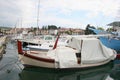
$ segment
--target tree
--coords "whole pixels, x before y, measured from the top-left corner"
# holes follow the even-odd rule
[[[72,32],[70,31],[65,31],[66,34],[71,35],[72,35]]]
[[[99,30],[105,30],[101,27],[96,28]]]
[[[91,28],[95,29],[95,27],[94,26],[90,26],[90,25],[89,23],[86,27],[85,33],[86,35],[91,34],[95,34],[92,30],[88,29]]]
[[[61,27],[58,27],[58,29],[61,29]]]
[[[57,29],[57,26],[53,25],[50,25],[46,26],[42,26],[42,30],[46,30],[49,29],[47,30],[53,29]]]
[[[112,32],[113,30],[113,28],[107,28],[107,30],[105,31]]]
[[[47,30],[48,27],[46,26],[42,26],[42,30]]]
[[[33,27],[33,31],[36,31],[37,30],[36,26],[34,29]]]
[[[57,26],[53,25],[48,25],[48,29],[57,29]]]
[[[0,34],[2,30],[1,29],[0,27]]]

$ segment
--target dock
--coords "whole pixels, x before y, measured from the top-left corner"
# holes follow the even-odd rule
[[[5,53],[5,49],[7,40],[7,36],[3,36],[1,37],[0,38],[0,59],[1,59],[3,54]]]

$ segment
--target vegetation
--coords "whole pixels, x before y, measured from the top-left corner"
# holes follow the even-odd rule
[[[101,27],[96,28],[99,30],[105,30]]]
[[[72,31],[66,31],[65,33],[69,35],[72,35]]]
[[[91,34],[95,34],[92,30],[88,29],[91,28],[95,29],[95,27],[94,26],[90,26],[90,25],[89,23],[86,27],[85,31],[85,35]]]
[[[109,28],[105,31],[112,32],[113,30],[113,28]]]
[[[0,26],[0,30],[5,29],[6,30],[10,30],[12,28],[10,27],[6,27]]]
[[[49,29],[47,30],[54,29],[58,29],[57,26],[53,25],[47,25],[49,26],[44,26],[43,25],[42,30],[46,30]]]
[[[9,27],[0,26],[0,33],[4,33],[5,35],[6,31],[12,30],[11,29],[13,28]]]

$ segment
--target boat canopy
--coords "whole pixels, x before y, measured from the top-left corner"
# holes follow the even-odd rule
[[[112,57],[115,51],[109,48],[108,48],[101,43],[99,39],[95,38],[71,38],[71,41],[70,39],[68,45],[71,47],[76,48],[81,54],[81,62],[82,64],[91,63],[95,63],[103,61],[109,59],[111,56],[111,60],[113,58],[114,60],[115,56],[113,57]]]
[[[116,57],[115,53],[116,54],[114,50],[111,49],[106,47],[101,43],[99,39],[95,38],[81,38],[73,37],[68,41],[68,45],[69,47],[62,46],[62,48],[58,47],[54,50],[53,51],[49,51],[48,55],[53,58],[57,61],[59,62],[60,68],[76,67],[79,67],[80,65],[84,65],[97,64],[107,60],[112,60]],[[76,57],[75,53],[79,53],[81,55],[80,59],[81,63],[79,65],[77,62],[77,55]]]

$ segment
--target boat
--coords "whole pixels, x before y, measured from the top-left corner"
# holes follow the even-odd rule
[[[92,30],[95,34],[96,32],[96,35],[102,34],[107,36],[99,36],[100,41],[106,46],[109,48],[116,50],[118,53],[120,50],[120,44],[119,46],[120,42],[120,36],[115,35],[112,31],[110,34],[110,32],[99,30],[91,28],[88,29]]]
[[[57,39],[53,48],[53,49],[46,52],[40,51],[24,50],[22,50],[22,45],[21,41],[17,41],[18,43],[18,49],[19,57],[22,63],[26,66],[33,66],[49,68],[61,69],[78,68],[84,68],[98,66],[105,64],[115,59],[116,57],[116,52],[113,50],[102,45],[98,38],[77,38],[72,37],[72,38],[68,40],[68,45],[66,46],[59,46],[58,48],[57,43],[59,38],[57,38]]]
[[[52,35],[44,35],[40,36],[40,38],[34,39],[32,39],[22,40],[24,48],[28,48],[29,49],[34,50],[47,51],[53,49],[56,37]],[[67,45],[67,40],[69,40],[65,37],[60,37],[58,42],[57,46],[62,46]]]

